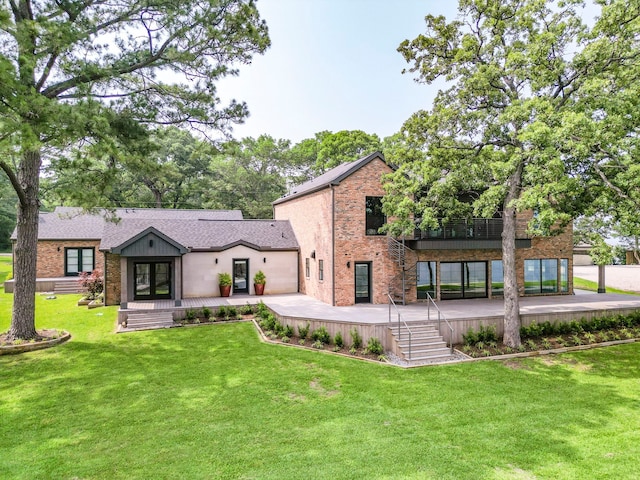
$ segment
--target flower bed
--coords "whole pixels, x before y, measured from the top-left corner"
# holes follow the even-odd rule
[[[517,348],[510,348],[497,339],[494,326],[482,327],[477,332],[470,329],[463,337],[465,342],[455,348],[470,356],[475,358],[517,353],[551,350],[635,339],[640,338],[640,312],[627,315],[616,315],[563,323],[555,323],[545,322],[540,324],[534,323],[520,329],[522,344]]]

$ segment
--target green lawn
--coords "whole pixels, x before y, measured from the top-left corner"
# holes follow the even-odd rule
[[[10,278],[12,274],[12,256],[0,256],[0,289],[4,290],[4,281],[8,278]]]
[[[574,289],[579,289],[597,292],[599,283],[576,277],[574,277]],[[630,291],[617,289],[610,287],[606,287],[607,294],[608,293],[627,294],[638,295],[638,292],[634,292]]]
[[[640,343],[528,360],[490,361],[407,370],[309,351],[261,343],[251,323],[229,324],[114,335],[115,307],[88,311],[73,305],[78,296],[61,296],[54,300],[37,297],[38,326],[69,329],[74,339],[60,347],[20,356],[0,357],[0,477],[15,479],[206,479],[229,478],[262,479],[431,479],[636,478],[640,452]],[[0,329],[7,329],[12,296],[0,294]]]

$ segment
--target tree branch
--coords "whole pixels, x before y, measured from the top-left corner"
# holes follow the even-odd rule
[[[24,190],[20,184],[18,179],[14,172],[8,164],[4,160],[0,160],[0,168],[4,171],[11,183],[17,195],[22,206],[26,206],[28,202]]]

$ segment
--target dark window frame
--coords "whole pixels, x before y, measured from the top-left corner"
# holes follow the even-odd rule
[[[82,250],[92,250],[92,269],[87,273],[91,273],[95,268],[96,257],[95,252],[95,247],[90,247],[64,247],[64,276],[79,276],[81,272],[84,272],[84,270],[80,270],[82,267]],[[79,272],[68,272],[68,250],[78,250],[78,264]]]
[[[318,277],[319,281],[323,281],[324,279],[324,260],[320,259],[319,261],[318,268],[319,266],[318,273]]]
[[[133,266],[133,286],[134,300],[171,299],[173,294],[173,262],[169,261],[144,261],[134,261]],[[149,265],[149,295],[139,295],[137,291],[136,265]],[[156,291],[157,286],[156,281],[156,265],[165,263],[168,267],[168,294],[157,294]]]
[[[368,236],[378,236],[386,234],[379,231],[381,227],[385,225],[387,221],[386,215],[382,211],[382,196],[365,196],[365,234]]]
[[[310,258],[308,257],[306,258],[305,259],[305,278],[310,278]]]

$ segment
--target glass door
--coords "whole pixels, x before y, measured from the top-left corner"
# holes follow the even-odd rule
[[[249,293],[248,270],[248,259],[233,259],[233,293]]]
[[[355,303],[371,303],[371,262],[355,262],[354,269],[355,267]]]
[[[171,269],[170,262],[147,262],[143,263],[134,263],[134,299],[162,299],[171,298]]]

